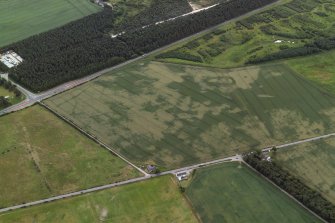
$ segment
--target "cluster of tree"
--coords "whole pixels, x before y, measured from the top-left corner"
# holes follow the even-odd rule
[[[290,194],[307,207],[324,219],[329,222],[334,223],[335,221],[335,206],[321,195],[320,193],[310,188],[303,183],[297,178],[289,173],[288,171],[284,170],[274,162],[270,162],[262,160],[261,154],[256,153],[252,153],[252,154],[245,156],[244,159],[247,163],[273,182],[284,190]]]
[[[181,39],[195,33],[233,18],[241,15],[277,0],[233,0],[201,12],[178,18],[178,19],[141,29],[129,30],[116,38],[111,38],[110,33],[115,29],[113,21],[116,17],[111,8],[106,8],[100,12],[70,23],[64,26],[45,33],[40,34],[8,46],[4,50],[12,49],[25,59],[22,64],[8,71],[12,79],[33,91],[42,91],[68,81],[90,74],[107,67],[113,66],[126,60],[130,59]],[[146,14],[141,13],[141,15],[146,16]]]
[[[9,91],[14,93],[16,97],[21,97],[22,93],[17,89],[16,85],[12,84],[11,82],[6,80],[7,79],[1,78],[0,79],[0,86],[1,86],[8,90]]]
[[[330,50],[335,48],[335,38],[333,37],[329,38],[320,38],[316,39],[312,45],[312,46],[317,47],[320,49],[325,50]]]

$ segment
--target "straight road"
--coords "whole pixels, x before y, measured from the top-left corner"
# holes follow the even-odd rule
[[[267,9],[275,5],[281,4],[284,1],[280,0],[270,4],[235,18],[224,22],[215,26],[211,27],[199,32],[175,42],[162,47],[151,52],[138,57],[127,61],[123,63],[100,71],[85,77],[65,83],[46,91],[41,93],[35,94],[20,86],[16,84],[21,91],[26,95],[27,99],[24,101],[7,108],[0,111],[0,116],[23,109],[43,100],[71,89],[90,81],[106,73],[123,67],[129,64],[148,57],[159,52],[168,48],[176,44],[186,41],[195,37],[206,33],[212,31],[221,26],[227,23],[236,21],[252,15]]]
[[[230,157],[229,157],[208,162],[206,162],[178,169],[167,171],[157,174],[147,175],[142,177],[131,179],[124,181],[105,185],[79,191],[65,194],[44,199],[37,201],[27,203],[23,204],[0,209],[0,213],[2,213],[19,209],[24,208],[30,207],[42,204],[51,202],[68,198],[85,194],[99,191],[116,187],[123,185],[129,184],[142,181],[161,176],[171,174],[175,174],[179,172],[187,170],[189,171],[200,168],[225,162],[242,161],[242,157],[238,155]]]
[[[331,133],[329,134],[328,134],[320,136],[310,138],[297,141],[280,145],[276,146],[274,146],[268,147],[263,149],[262,152],[270,152],[273,147],[276,147],[277,149],[284,148],[300,144],[308,142],[316,141],[318,140],[327,138],[335,136],[335,133]]]

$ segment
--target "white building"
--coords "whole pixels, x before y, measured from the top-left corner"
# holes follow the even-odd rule
[[[182,171],[184,172],[179,172],[175,174],[177,178],[179,181],[186,180],[187,180],[190,173],[189,171]]]
[[[2,54],[0,54],[0,62],[1,62],[7,66],[9,68],[15,67],[16,66],[23,62],[23,60],[18,54],[13,51],[7,51],[6,53]]]

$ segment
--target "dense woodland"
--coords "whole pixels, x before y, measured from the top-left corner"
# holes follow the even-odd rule
[[[9,71],[10,77],[14,80],[26,87],[36,92],[42,91],[67,81],[91,74],[99,70],[115,65],[153,50],[220,23],[248,12],[275,1],[276,0],[235,0],[201,12],[157,25],[153,25],[143,29],[139,29],[129,30],[116,38],[111,38],[110,33],[115,33],[116,29],[113,22],[117,18],[112,9],[106,8],[102,11],[48,32],[34,36],[14,44],[7,46],[3,50],[14,49],[25,61],[17,67]],[[157,11],[155,6],[153,11],[146,11],[140,14],[144,17],[151,18]],[[127,22],[127,26],[134,27],[133,23],[137,25],[137,21],[133,20]]]
[[[284,170],[274,162],[270,162],[263,160],[261,154],[254,153],[244,157],[245,161],[254,168],[272,181],[277,185],[290,194],[302,203],[307,207],[327,221],[333,223],[335,222],[335,206],[321,195],[320,193],[310,188],[303,183],[298,179],[285,170]]]

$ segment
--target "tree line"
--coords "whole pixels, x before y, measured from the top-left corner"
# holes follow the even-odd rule
[[[259,153],[254,153],[244,156],[244,160],[250,165],[281,188],[290,194],[299,201],[318,215],[324,219],[328,222],[333,223],[335,222],[335,206],[329,201],[323,197],[320,193],[304,184],[303,182],[282,168],[274,162],[269,162],[262,159],[262,155]]]
[[[91,74],[105,68],[110,67],[186,37],[200,31],[246,13],[277,0],[233,0],[208,10],[142,29],[129,30],[116,38],[111,38],[110,33],[114,33],[117,29],[114,24],[114,20],[117,18],[112,9],[107,7],[100,12],[86,17],[45,33],[40,34],[7,46],[4,50],[12,49],[18,53],[24,60],[20,65],[14,68],[10,69],[9,74],[11,78],[27,88],[35,92],[42,91],[71,80]],[[126,22],[129,27],[135,26],[139,21],[132,20]],[[156,11],[150,12],[145,11],[142,16],[150,18]]]

